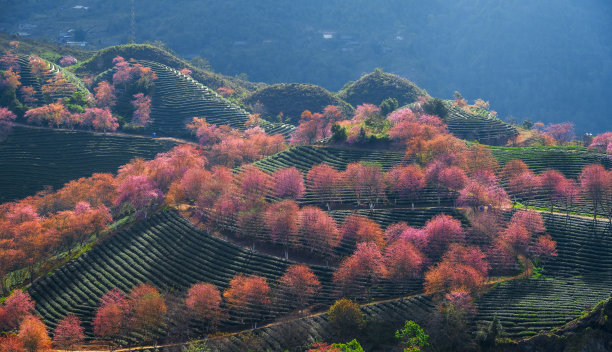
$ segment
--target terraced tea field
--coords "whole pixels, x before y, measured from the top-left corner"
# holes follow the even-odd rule
[[[185,75],[174,69],[157,62],[145,60],[137,60],[136,62],[151,68],[159,78],[154,81],[154,93],[152,97],[151,116],[153,123],[147,127],[147,131],[152,131],[161,136],[185,137],[192,135],[185,126],[195,117],[204,117],[210,124],[227,125],[240,130],[244,130],[246,121],[249,113],[233,103],[225,99],[215,92],[189,76]],[[112,75],[115,69],[110,69],[97,76],[96,81],[104,80],[112,81]],[[288,127],[272,125],[281,132]]]
[[[612,161],[603,153],[590,150],[584,147],[574,146],[546,147],[498,147],[492,146],[491,151],[494,156],[498,160],[501,168],[508,160],[517,159],[521,160],[527,164],[531,170],[538,174],[548,169],[554,169],[560,171],[567,177],[574,178],[578,177],[583,167],[590,164],[599,163],[603,164],[608,169],[612,167]]]
[[[112,237],[74,261],[57,270],[51,275],[33,284],[29,291],[36,303],[36,309],[43,317],[47,326],[53,328],[64,315],[72,311],[81,318],[89,329],[98,300],[105,292],[115,287],[127,292],[133,286],[143,282],[151,283],[163,291],[173,290],[183,292],[194,283],[201,281],[213,283],[224,290],[233,276],[239,273],[260,275],[266,277],[273,286],[291,263],[278,258],[252,252],[209,235],[205,231],[195,227],[174,211],[162,211],[147,219],[119,232]],[[328,304],[333,301],[331,277],[332,269],[314,266],[313,270],[320,280],[323,287],[316,297],[316,302]],[[276,300],[265,320],[289,312],[291,302]],[[399,294],[398,290],[383,283],[379,288],[373,290],[373,297],[381,298]],[[232,317],[224,324],[231,327],[237,323],[236,317]]]
[[[67,97],[75,91],[80,91],[86,96],[90,94],[89,90],[85,86],[83,82],[71,72],[59,66],[45,60],[45,61],[49,68],[47,72],[44,73],[45,79],[49,78],[60,73],[62,74],[69,84],[65,89],[54,91],[49,97],[45,97],[42,93],[42,84],[45,83],[31,73],[31,67],[29,63],[30,56],[21,56],[18,60],[21,70],[20,74],[21,78],[21,82],[23,86],[31,86],[35,89],[36,93],[34,97],[38,100],[37,105],[52,103],[58,99]]]
[[[349,163],[362,161],[376,163],[380,165],[383,170],[387,170],[398,164],[402,163],[404,158],[404,152],[391,152],[379,150],[370,150],[342,149],[330,147],[297,146],[263,159],[254,163],[256,166],[264,171],[273,172],[282,168],[295,167],[306,174],[315,164],[326,163],[338,170],[343,171]]]
[[[171,141],[148,138],[128,137],[106,134],[32,128],[16,126],[6,140],[0,143],[0,202],[3,202],[28,196],[40,191],[47,185],[57,188],[71,180],[83,177],[87,177],[96,172],[116,172],[118,167],[129,162],[132,158],[139,157],[151,159],[158,153],[167,151],[178,143]]]
[[[480,144],[495,145],[505,145],[508,140],[518,134],[515,128],[499,119],[492,117],[485,117],[475,114],[469,113],[459,107],[452,107],[447,102],[448,115],[444,120],[448,127],[449,131],[459,138],[469,140],[477,140]]]
[[[506,336],[515,338],[531,335],[560,326],[580,316],[583,311],[591,308],[599,301],[608,298],[612,289],[612,261],[610,255],[612,248],[612,232],[605,221],[599,221],[595,232],[592,226],[592,220],[575,217],[571,217],[566,227],[566,217],[559,215],[543,214],[548,232],[557,243],[558,257],[551,262],[543,264],[544,271],[541,277],[508,282],[495,288],[481,297],[478,301],[479,311],[476,322],[492,321],[494,315],[498,316],[504,328]]]

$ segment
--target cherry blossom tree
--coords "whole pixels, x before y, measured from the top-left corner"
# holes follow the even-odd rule
[[[13,122],[16,118],[16,115],[6,107],[0,107],[0,125],[5,124],[9,124]]]
[[[397,166],[388,171],[385,175],[385,180],[390,191],[407,198],[411,203],[413,210],[414,208],[414,200],[425,186],[425,175],[418,165],[409,165],[407,166]]]
[[[261,199],[244,205],[246,206],[239,212],[236,221],[236,225],[238,229],[237,236],[243,238],[251,239],[251,250],[255,252],[255,241],[265,235],[265,213],[268,205],[264,199]]]
[[[550,235],[546,234],[538,237],[534,247],[532,251],[536,257],[556,257],[558,254],[556,248],[556,241],[554,241]]]
[[[599,208],[601,205],[607,186],[607,172],[601,164],[592,164],[584,167],[579,177],[581,190],[592,203],[594,221],[596,221]]]
[[[384,234],[384,238],[386,246],[394,242],[400,238],[403,232],[409,228],[408,224],[405,222],[400,222],[391,224],[385,229]]]
[[[401,234],[399,239],[403,241],[407,241],[413,244],[417,248],[421,251],[423,251],[427,248],[429,240],[428,233],[423,229],[416,228],[412,227],[407,227]]]
[[[555,139],[562,143],[567,143],[571,141],[575,136],[574,131],[574,124],[570,122],[563,122],[565,123],[552,124],[548,125],[544,130],[549,134]]]
[[[146,127],[152,123],[150,116],[151,110],[151,97],[146,96],[142,93],[138,93],[133,96],[134,100],[130,101],[135,109],[133,113],[132,123],[138,126]]]
[[[72,314],[68,314],[59,322],[54,331],[53,341],[55,345],[61,348],[72,348],[76,344],[84,340],[85,336],[83,327],[80,320],[76,315]]]
[[[218,322],[226,317],[221,305],[222,300],[220,292],[215,285],[208,283],[195,283],[188,291],[185,301],[186,306],[192,314],[197,319],[202,321],[206,330],[215,329]]]
[[[116,105],[117,99],[115,93],[115,87],[106,81],[102,81],[94,88],[96,105],[101,108],[111,108]]]
[[[432,218],[425,224],[424,231],[426,232],[428,240],[428,250],[432,257],[438,257],[453,243],[460,243],[464,241],[465,237],[465,233],[461,226],[461,222],[446,214],[441,214]]]
[[[0,338],[0,351],[7,352],[24,352],[25,350],[24,344],[22,340],[16,335],[6,335]]]
[[[130,327],[142,333],[152,339],[155,330],[163,324],[167,308],[163,296],[151,285],[147,283],[143,283],[132,288],[129,295]]]
[[[204,192],[206,188],[205,185],[210,182],[212,182],[212,176],[211,172],[203,168],[199,167],[194,167],[189,169],[185,172],[180,180],[180,186],[184,194],[187,199],[193,201],[199,198]]]
[[[108,108],[103,109],[99,108],[86,108],[84,112],[80,116],[80,120],[83,125],[87,127],[92,127],[94,130],[106,132],[109,131],[116,131],[119,126],[118,122],[116,117],[114,117]]]
[[[34,304],[29,294],[19,290],[15,290],[4,302],[4,303],[0,308],[0,330],[9,331],[17,328],[20,324],[24,317],[32,313],[34,309]]]
[[[10,132],[12,128],[12,124],[16,118],[16,115],[9,110],[7,109],[9,108],[0,107],[0,141],[3,141]]]
[[[344,180],[356,197],[358,205],[360,205],[362,200],[366,201],[370,206],[371,209],[375,203],[377,204],[380,199],[384,197],[384,175],[380,166],[376,164],[370,164],[361,162],[349,163],[344,173]]]
[[[472,267],[469,263],[461,262],[455,262],[448,258],[443,257],[442,261],[427,271],[425,275],[425,290],[426,294],[445,293],[449,293],[458,289],[464,289],[470,292],[475,292],[486,283],[486,276],[481,273],[477,268]]]
[[[22,102],[27,106],[34,106],[34,105],[38,100],[36,97],[36,90],[31,86],[21,86],[19,90],[19,94]]]
[[[589,149],[593,149],[598,150],[602,152],[606,151],[606,150],[611,143],[612,145],[612,132],[606,132],[601,134],[594,137],[590,145],[589,144]]]
[[[126,206],[137,214],[135,216],[142,216],[146,219],[147,210],[155,206],[161,202],[163,198],[163,193],[157,188],[156,184],[145,176],[130,176],[119,185],[117,190],[119,195],[115,201],[115,205],[121,208]]]
[[[358,244],[362,242],[371,242],[376,244],[380,248],[384,247],[385,243],[384,235],[383,231],[378,223],[363,215],[355,214],[350,214],[345,218],[341,229],[342,241],[351,244],[355,243]]]
[[[271,188],[273,183],[273,177],[253,165],[248,165],[243,168],[243,171],[240,177],[240,187],[243,195],[248,199],[254,199],[263,198],[267,195]]]
[[[452,192],[458,192],[468,183],[468,178],[464,170],[456,166],[451,166],[441,170],[438,175],[438,180],[439,184],[447,189]]]
[[[579,186],[575,180],[566,178],[562,181],[556,185],[556,193],[564,204],[566,211],[566,225],[569,220],[570,216],[570,210],[575,202],[579,196],[580,189]]]
[[[298,218],[299,206],[295,201],[289,200],[284,200],[284,201],[272,204],[268,208],[265,215],[266,226],[269,231],[270,236],[274,241],[282,244],[285,252],[285,259],[288,259],[288,249],[297,243],[298,231]]]
[[[529,255],[531,240],[534,234],[543,233],[546,229],[542,218],[540,214],[533,211],[523,210],[515,213],[512,217],[506,229],[501,232],[499,236],[500,244],[508,251],[514,255]]]
[[[274,193],[277,197],[282,198],[297,199],[303,197],[305,193],[304,181],[302,173],[295,167],[276,170],[272,175],[274,182]]]
[[[67,123],[70,117],[69,111],[65,109],[64,105],[57,103],[53,103],[36,108],[28,110],[24,116],[27,120],[27,122],[32,124],[41,125],[46,122],[49,127],[59,127],[62,125]]]
[[[333,248],[339,245],[341,238],[335,221],[330,215],[319,208],[314,206],[304,206],[299,213],[299,233],[301,238],[303,238],[310,247],[312,251],[316,249],[319,252],[328,260],[332,255]]]
[[[296,264],[289,267],[283,276],[279,280],[282,292],[287,295],[287,300],[295,302],[300,310],[303,310],[312,299],[316,293],[320,291],[321,285],[316,275],[312,272],[308,266],[299,264]]]
[[[363,105],[358,105],[355,111],[352,122],[364,122],[372,117],[380,114],[380,109],[379,107],[372,104],[361,104]]]
[[[99,306],[96,311],[94,319],[92,323],[94,334],[104,339],[111,341],[120,337],[124,332],[127,322],[127,314],[129,310],[129,303],[126,297],[122,292],[115,288],[109,291],[101,298]]]
[[[329,211],[331,207],[331,203],[337,200],[342,182],[342,174],[327,164],[323,163],[314,166],[310,169],[307,175],[307,182],[309,191],[317,198],[322,200],[326,205]]]
[[[515,177],[529,170],[527,164],[521,160],[516,159],[512,159],[505,164],[501,172],[501,175],[508,179]]]
[[[60,66],[66,67],[67,66],[71,66],[77,64],[77,60],[74,57],[70,56],[64,56],[66,57],[62,57],[59,62]]]
[[[384,259],[378,247],[375,243],[369,243],[359,243],[355,252],[349,257],[344,259],[334,274],[333,279],[343,293],[355,293],[357,294],[365,292],[367,297],[372,285],[384,278],[387,274],[387,269],[384,262]]]
[[[553,213],[554,207],[554,201],[560,198],[559,189],[558,185],[566,180],[564,175],[558,171],[549,169],[540,175],[540,177],[542,194],[547,198],[550,205],[550,212]]]
[[[420,273],[425,259],[422,253],[411,242],[403,238],[401,238],[393,243],[385,250],[384,258],[388,276],[392,280],[398,282],[404,282],[409,279],[417,277]]]

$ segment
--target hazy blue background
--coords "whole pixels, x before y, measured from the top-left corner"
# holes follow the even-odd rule
[[[197,0],[162,1],[156,0],[136,0],[136,42],[163,40],[176,52],[188,58],[198,55],[208,59],[215,71],[231,75],[246,73],[250,80],[270,82],[307,82],[319,84],[331,90],[338,90],[348,81],[379,67],[412,80],[433,95],[450,99],[456,89],[471,101],[477,98],[488,99],[503,119],[513,116],[519,121],[525,118],[547,122],[575,121],[582,131],[598,132],[612,128],[612,116],[608,108],[612,98],[612,0],[516,0],[494,1],[466,0],[426,1],[389,0],[385,1],[345,0],[225,0],[221,1]],[[10,32],[18,31],[20,24],[35,24],[36,28],[27,30],[35,37],[45,37],[55,40],[60,30],[77,29],[81,38],[98,47],[128,42],[130,0],[28,0],[12,1],[0,0],[0,28]],[[88,10],[72,9],[76,5],[89,6]],[[333,39],[323,39],[325,32],[333,33]]]

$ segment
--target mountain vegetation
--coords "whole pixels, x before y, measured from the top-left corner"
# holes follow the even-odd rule
[[[597,303],[610,297],[612,267],[608,255],[612,247],[612,131],[577,140],[572,124],[504,123],[481,98],[471,104],[458,93],[450,100],[436,98],[405,79],[378,70],[349,85],[338,96],[314,85],[288,84],[265,86],[211,73],[150,45],[126,45],[107,48],[85,60],[69,54],[52,60],[26,51],[14,40],[0,57],[0,154],[2,202],[0,212],[0,351],[126,348],[240,351],[248,350],[353,351],[375,350],[444,351],[526,350],[550,341],[553,345],[607,343],[606,305]],[[568,341],[568,328],[586,338]]]

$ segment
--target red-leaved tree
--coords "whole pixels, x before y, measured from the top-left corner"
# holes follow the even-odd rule
[[[201,321],[206,331],[209,331],[216,328],[218,322],[226,317],[221,305],[222,300],[220,292],[215,285],[208,283],[195,283],[188,291],[185,301],[186,306],[195,318]]]
[[[307,175],[307,182],[309,191],[313,194],[313,196],[325,203],[329,211],[331,207],[331,203],[337,200],[342,183],[342,174],[327,164],[323,163],[314,166],[310,169]]]
[[[288,251],[289,247],[297,244],[298,230],[298,220],[299,206],[295,201],[289,200],[284,200],[284,201],[276,203],[270,205],[266,211],[265,218],[266,226],[269,231],[270,236],[274,241],[283,245],[285,253],[285,259],[289,258]]]
[[[129,325],[132,329],[140,332],[149,339],[153,338],[155,330],[163,324],[167,308],[162,294],[154,287],[147,283],[143,283],[132,288],[130,292],[129,299],[130,318]]]
[[[223,295],[230,309],[240,316],[242,323],[246,319],[253,322],[253,326],[256,327],[256,322],[265,314],[270,303],[270,288],[265,278],[256,275],[246,276],[239,274],[230,280],[229,288],[224,291]]]
[[[350,214],[345,218],[341,229],[342,241],[352,244],[364,242],[371,242],[376,244],[379,248],[383,248],[385,244],[384,233],[379,224],[378,223],[363,215],[357,214]]]
[[[51,349],[51,340],[44,324],[41,319],[33,315],[29,315],[21,322],[18,336],[23,343],[24,349],[28,352],[45,351]]]
[[[279,280],[282,293],[286,295],[286,299],[291,302],[295,302],[300,311],[304,309],[317,292],[321,289],[321,285],[316,275],[312,272],[308,266],[296,264],[289,267],[283,276]]]
[[[384,278],[387,274],[387,269],[385,265],[383,256],[375,243],[359,243],[355,252],[349,257],[344,259],[334,274],[333,280],[338,286],[342,293],[356,295],[365,294],[368,298],[370,288],[377,282]]]

